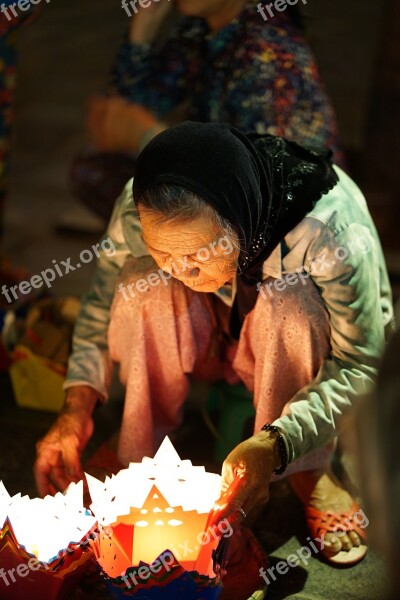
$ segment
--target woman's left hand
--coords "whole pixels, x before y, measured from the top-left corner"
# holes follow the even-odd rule
[[[153,114],[145,108],[139,105],[131,103],[120,97],[113,97],[101,98],[97,97],[90,100],[87,118],[87,127],[92,143],[97,151],[104,152],[134,152],[139,149],[144,133],[159,123]]]
[[[258,505],[266,503],[269,497],[269,483],[273,470],[279,466],[280,461],[275,438],[268,432],[262,431],[241,443],[230,453],[224,462],[222,470],[222,493],[215,505],[209,526],[214,527],[223,520],[227,520],[233,525],[238,524]]]

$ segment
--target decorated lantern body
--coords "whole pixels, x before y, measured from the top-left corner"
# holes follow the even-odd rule
[[[102,483],[92,477],[87,476],[92,502],[91,508],[98,520],[100,527],[98,560],[108,578],[123,578],[127,571],[140,565],[151,565],[168,551],[168,558],[157,573],[152,566],[147,574],[147,580],[139,585],[137,577],[130,580],[138,589],[143,585],[159,585],[160,572],[166,571],[164,579],[187,576],[187,572],[203,579],[205,585],[210,586],[210,579],[217,585],[213,568],[212,552],[217,546],[222,534],[206,532],[210,512],[219,495],[221,479],[219,475],[206,472],[204,467],[194,467],[190,461],[180,459],[169,439],[165,438],[154,458],[144,458],[141,463],[133,463],[126,469]]]
[[[0,481],[0,520],[4,525],[0,532],[0,599],[5,600],[44,600],[59,600],[71,594],[93,559],[93,555],[89,545],[89,540],[96,525],[96,521],[82,505],[83,483],[71,484],[65,494],[60,493],[53,497],[31,499],[27,496],[18,495],[11,497]]]

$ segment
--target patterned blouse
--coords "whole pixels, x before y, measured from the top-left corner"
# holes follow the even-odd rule
[[[322,85],[314,57],[301,32],[284,12],[265,22],[257,11],[257,0],[250,0],[243,12],[225,27],[217,31],[210,31],[203,19],[181,16],[164,44],[136,45],[125,39],[119,49],[111,77],[111,91],[131,101],[147,107],[159,118],[174,122],[172,115],[179,107],[182,117],[203,122],[224,122],[244,130],[283,136],[311,148],[331,147],[336,153],[335,161],[341,163],[334,112]]]

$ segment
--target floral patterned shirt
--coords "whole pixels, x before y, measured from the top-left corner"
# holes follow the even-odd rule
[[[204,19],[189,17],[181,17],[163,44],[136,45],[124,40],[119,49],[111,77],[111,91],[150,110],[160,119],[174,122],[173,113],[179,109],[184,118],[175,119],[227,123],[243,130],[283,136],[310,148],[330,147],[336,152],[335,163],[341,163],[334,112],[322,85],[314,57],[300,30],[294,26],[286,13],[279,13],[266,24],[257,10],[257,2],[250,0],[242,13],[225,27],[217,31],[209,31]]]

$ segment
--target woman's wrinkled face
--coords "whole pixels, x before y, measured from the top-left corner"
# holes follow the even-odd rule
[[[186,221],[166,221],[161,214],[147,210],[139,205],[139,211],[142,228],[142,236],[150,254],[161,269],[174,277],[193,290],[200,292],[214,292],[226,283],[232,282],[237,269],[238,252],[233,245],[232,240],[219,231],[209,215],[202,216]]]

